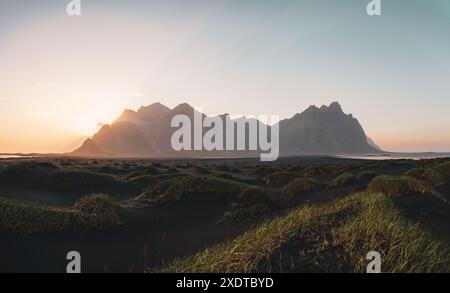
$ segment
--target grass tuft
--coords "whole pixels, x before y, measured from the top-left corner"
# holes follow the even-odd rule
[[[259,187],[250,187],[245,189],[238,195],[236,199],[231,206],[225,213],[222,220],[231,220],[249,218],[253,218],[259,215],[272,211],[278,207],[278,202],[273,199],[265,190]]]
[[[414,168],[404,173],[405,176],[411,177],[416,179],[421,180],[429,184],[434,187],[441,186],[445,184],[446,182],[445,177],[439,172],[434,169],[428,168]]]
[[[290,272],[314,271],[319,272],[364,272],[367,264],[366,255],[369,251],[376,250],[382,255],[382,272],[450,272],[450,246],[441,239],[436,239],[432,235],[407,221],[396,209],[390,198],[378,193],[361,193],[324,205],[298,208],[287,215],[267,222],[227,243],[223,243],[204,250],[192,256],[177,260],[159,269],[158,272],[173,272],[186,273],[209,272],[232,273],[281,271]]]
[[[175,201],[180,200],[189,195],[203,194],[216,195],[226,195],[239,193],[245,186],[245,184],[240,183],[230,180],[206,176],[187,176],[180,178],[176,178],[167,180],[145,189],[141,198],[150,199],[155,199],[159,202]]]
[[[263,177],[262,181],[267,185],[273,187],[279,187],[284,186],[299,176],[297,176],[291,172],[281,171],[279,172],[272,173]]]
[[[324,188],[324,184],[316,180],[309,178],[298,178],[289,183],[282,191],[284,199],[286,200],[290,200],[296,197],[303,196],[303,195],[311,193],[320,191]]]
[[[375,178],[370,182],[366,191],[376,193],[381,193],[387,196],[394,198],[402,196],[406,196],[415,194],[419,194],[423,195],[427,194],[434,195],[438,195],[434,189],[424,182],[411,177],[405,176],[395,176],[383,175]]]
[[[0,198],[0,231],[6,233],[25,235],[29,235],[39,233],[55,233],[70,232],[93,233],[109,231],[115,229],[121,225],[117,205],[106,195],[95,194],[84,197],[78,201],[70,208],[54,208],[41,204],[30,203],[6,198]]]
[[[437,164],[437,165],[432,168],[437,171],[447,178],[450,178],[450,162],[442,162],[444,163]]]
[[[353,174],[349,172],[346,172],[336,177],[329,185],[329,187],[337,187],[353,185],[358,184],[359,181],[357,177]]]

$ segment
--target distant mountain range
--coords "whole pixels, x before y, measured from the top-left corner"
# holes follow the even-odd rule
[[[172,134],[178,129],[170,127],[172,119],[175,115],[184,114],[193,119],[195,113],[206,116],[185,103],[171,109],[159,103],[155,103],[146,107],[142,107],[137,111],[125,110],[120,117],[110,125],[105,125],[94,135],[85,141],[82,146],[70,153],[77,156],[110,157],[201,157],[212,156],[216,157],[243,156],[250,156],[259,152],[245,151],[174,151],[171,145]],[[365,133],[358,120],[350,114],[345,114],[339,103],[334,102],[328,106],[311,106],[306,110],[278,123],[280,136],[280,155],[355,154],[375,154],[381,151],[376,145]],[[218,117],[225,119],[225,114]],[[209,129],[203,127],[204,133]],[[245,121],[249,121],[249,119],[242,117]]]

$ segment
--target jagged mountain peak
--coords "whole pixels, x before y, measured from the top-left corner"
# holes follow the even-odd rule
[[[333,102],[328,106],[328,110],[330,111],[334,111],[343,112],[341,105],[337,102],[335,102],[337,101]]]
[[[319,108],[313,105],[289,119],[282,120],[278,123],[280,131],[280,148],[281,154],[291,155],[312,154],[351,154],[374,153],[379,152],[375,147],[369,144],[364,131],[358,120],[351,115],[343,112],[341,105],[337,102],[333,102],[328,106],[324,105]],[[107,153],[119,156],[168,156],[175,155],[171,146],[171,137],[174,131],[170,122],[175,115],[184,114],[191,117],[197,110],[187,103],[182,103],[171,109],[159,103],[155,103],[148,106],[142,107],[137,111],[126,110],[118,120],[110,126],[106,125],[73,154],[81,155],[86,152],[89,156],[96,152],[100,155]],[[209,155],[208,151],[198,152],[198,156]],[[201,112],[203,117],[207,116]]]
[[[351,114],[345,114],[342,109],[341,105],[337,102],[332,102],[329,106],[325,105],[320,106],[320,108],[315,105],[312,105],[302,112],[295,115],[291,118],[298,119],[321,119],[324,115],[329,116],[329,115],[336,116],[345,115],[351,117],[352,117]]]
[[[162,111],[170,111],[170,109],[166,106],[158,102],[156,102],[152,104],[147,106],[142,106],[138,109],[137,113],[146,114],[149,112]]]
[[[343,112],[342,108],[339,102],[332,102],[329,106],[325,105],[318,107],[316,105],[312,105],[307,108],[304,112]]]
[[[194,109],[190,104],[186,103],[182,103],[178,105],[171,110],[175,112],[181,111],[192,110]]]
[[[328,106],[324,105],[319,108],[313,105],[309,107],[303,112],[296,115],[293,118],[284,120],[280,122],[280,149],[285,152],[290,153],[310,153],[321,154],[344,153],[352,154],[355,153],[367,153],[376,152],[378,151],[367,143],[365,132],[357,120],[350,114],[344,113],[341,106],[338,102],[333,102]]]
[[[120,117],[114,123],[125,121],[136,123],[152,122],[156,120],[165,115],[171,111],[168,107],[158,102],[157,102],[147,106],[142,106],[136,111],[128,109],[124,111]]]

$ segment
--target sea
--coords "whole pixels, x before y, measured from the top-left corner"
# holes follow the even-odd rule
[[[399,160],[403,159],[416,160],[428,159],[445,158],[450,158],[450,153],[441,153],[427,152],[422,153],[385,153],[373,155],[339,155],[334,157],[352,159],[375,160]]]
[[[423,153],[386,153],[370,155],[338,155],[332,156],[338,158],[353,159],[370,160],[398,160],[403,159],[418,160],[425,159],[446,158],[450,158],[450,153],[438,153],[427,152]],[[4,155],[0,154],[0,159],[24,158],[33,158],[33,156],[15,155]],[[239,159],[238,157],[234,159]]]
[[[17,158],[32,158],[32,156],[28,156],[16,155],[0,155],[0,159],[4,159]]]

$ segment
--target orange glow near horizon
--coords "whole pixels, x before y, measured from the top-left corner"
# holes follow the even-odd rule
[[[103,124],[109,124],[120,116],[121,109],[111,116],[112,118],[101,123],[95,119],[86,119],[86,117],[95,117],[95,115],[89,116],[81,115],[79,120],[75,119],[67,120],[67,126],[62,125],[55,127],[48,115],[36,113],[31,115],[23,120],[21,124],[16,124],[15,131],[9,131],[7,125],[3,124],[0,125],[0,131],[2,138],[0,145],[0,153],[54,153],[69,152],[80,146],[84,140],[97,132]],[[448,143],[450,140],[450,134],[444,131],[431,133],[425,132],[407,133],[387,131],[382,133],[373,133],[372,138],[383,150],[394,152],[448,152]],[[47,126],[38,131],[29,126],[38,123]],[[41,131],[46,128],[48,131]],[[68,131],[69,127],[72,131]]]
[[[29,20],[1,38],[0,57],[0,79],[2,83],[0,87],[0,153],[59,152],[69,151],[70,146],[82,137],[93,135],[102,124],[113,122],[125,108],[134,108],[143,103],[147,103],[144,98],[137,94],[152,75],[146,68],[147,64],[128,61],[130,55],[142,60],[146,54],[147,42],[130,33],[137,24],[132,18],[118,24],[103,25],[103,15],[99,15],[94,19],[78,23],[63,15],[58,19],[37,18]],[[153,53],[160,56],[163,48],[154,47]],[[144,29],[147,34],[160,35],[150,29]],[[155,42],[164,43],[161,39],[155,38]],[[121,42],[117,43],[120,35]],[[63,24],[59,26],[54,23]]]
[[[338,25],[299,25],[303,22],[332,21],[325,15],[315,16],[306,10],[287,10],[282,13],[262,14],[250,7],[239,9],[221,3],[201,5],[202,9],[169,5],[167,15],[161,10],[127,7],[127,0],[115,5],[97,3],[89,8],[89,12],[79,18],[68,17],[63,9],[50,5],[48,11],[36,6],[34,11],[25,4],[4,14],[12,13],[0,27],[0,153],[46,153],[71,151],[79,145],[81,139],[92,135],[104,124],[110,124],[126,109],[135,109],[158,101],[171,108],[184,102],[201,107],[205,113],[256,114],[271,114],[288,118],[314,104],[318,106],[338,100],[346,111],[359,119],[367,134],[384,150],[402,152],[425,151],[450,151],[448,81],[448,46],[440,46],[411,34],[416,30],[408,28],[409,39],[393,37],[380,48],[372,44],[371,35],[364,28],[374,29],[371,24],[360,21],[357,25],[347,16],[348,23],[341,21],[341,14],[325,8],[323,13],[339,15]],[[382,30],[377,23],[376,31],[391,33],[392,26],[399,23],[386,21]],[[326,32],[334,47],[314,36]],[[283,14],[304,13],[303,18],[293,15],[289,19]],[[12,14],[31,9],[26,17]],[[152,1],[139,1],[141,5],[150,5]],[[376,52],[384,55],[373,57]],[[335,37],[342,33],[342,39]]]
[[[423,131],[411,132],[392,132],[387,129],[382,133],[375,133],[372,137],[377,144],[385,151],[398,152],[449,152],[450,133],[448,131],[440,130],[436,130],[431,133]]]

